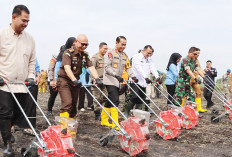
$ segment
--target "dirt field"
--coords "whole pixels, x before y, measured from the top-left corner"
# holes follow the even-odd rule
[[[200,119],[199,125],[195,128],[188,130],[183,130],[182,134],[174,140],[170,140],[166,141],[159,136],[155,134],[155,126],[151,125],[149,129],[150,130],[151,138],[150,144],[148,152],[139,156],[154,157],[203,157],[232,157],[232,148],[231,150],[232,142],[232,126],[231,128],[232,121],[227,117],[222,118],[219,123],[211,123],[210,121],[211,115],[212,117],[211,110],[216,107],[212,107],[207,113],[200,114],[204,116]],[[120,143],[117,137],[114,139],[113,143],[106,146],[102,148],[98,143],[99,137],[105,133],[109,132],[110,129],[100,126],[100,121],[95,121],[93,111],[86,110],[85,112],[78,112],[78,120],[79,124],[77,136],[75,142],[75,147],[78,154],[83,157],[125,157],[129,155],[123,152],[120,146]],[[13,145],[14,149],[16,153],[16,156],[20,156],[20,151],[22,147],[27,147],[30,143],[32,139],[32,136],[23,135],[22,131],[18,131],[14,134],[16,141]],[[47,107],[47,102],[49,95],[48,93],[43,93],[38,95],[38,103],[46,113]],[[41,118],[37,120],[37,130],[40,131],[46,129],[48,125]],[[166,100],[163,98],[153,100],[162,108],[164,108],[166,104]],[[58,97],[55,103],[54,111],[53,111],[55,115],[58,115],[60,102],[60,98]],[[216,106],[220,106],[220,102],[214,99]],[[54,124],[54,117],[49,117],[50,121]],[[3,144],[1,140],[0,145],[0,153],[2,150]],[[203,107],[206,103],[203,97]],[[121,104],[124,103],[123,98],[121,98]]]

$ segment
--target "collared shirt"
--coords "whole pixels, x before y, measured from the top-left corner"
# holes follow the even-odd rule
[[[145,58],[143,54],[141,53],[139,53],[134,56],[133,55],[132,64],[133,62],[132,66],[133,72],[134,73],[136,78],[139,80],[138,84],[143,87],[146,87],[147,85],[145,78],[150,78],[149,76],[151,72],[157,79],[159,77],[158,73],[153,63],[152,64],[152,60],[151,57]]]
[[[92,56],[91,60],[93,64],[93,65],[97,71],[97,72],[99,76],[99,78],[103,78],[104,68],[104,55],[103,57],[100,53],[96,53],[96,54]]]
[[[9,27],[0,30],[0,77],[1,77],[6,81],[24,81],[28,78],[35,78],[35,67],[36,61],[35,44],[34,40],[31,35],[24,31],[18,36],[14,31],[11,26],[7,26]],[[26,93],[26,88],[21,85],[11,85],[11,89],[12,89],[14,93]],[[9,92],[9,91],[6,85],[2,86],[0,89],[4,91]]]
[[[115,86],[119,88],[120,87],[120,83],[119,82],[115,77],[115,75],[120,76],[122,76],[124,69],[124,67],[126,71],[130,77],[134,77],[133,71],[129,61],[129,59],[125,52],[118,52],[115,47],[114,49],[107,50],[109,51],[104,55],[104,66],[103,83],[105,85],[111,85]]]
[[[90,60],[87,52],[81,52],[81,54],[74,48],[75,49],[72,48],[68,49],[63,53],[62,61],[62,64],[58,73],[58,76],[65,78],[71,81],[69,77],[67,75],[64,69],[64,66],[67,65],[71,66],[71,69],[73,73],[77,80],[79,80],[79,77],[82,72],[82,68],[84,67],[85,68],[93,66],[92,62]]]
[[[57,60],[57,56],[55,55],[53,55],[51,60],[50,61],[49,67],[48,70],[48,77],[50,81],[56,80],[55,79],[55,68]]]
[[[206,78],[205,83],[209,85],[213,85],[214,87],[215,83],[214,85],[215,79],[216,76],[217,78],[217,72],[216,68],[212,68],[211,66],[211,70],[207,70],[205,75],[207,75],[211,78],[210,79],[206,77],[207,79]],[[213,71],[214,74],[212,74]]]
[[[179,72],[178,81],[179,82],[183,82],[191,84],[190,83],[191,76],[189,76],[189,74],[185,71],[190,70],[193,72],[195,70],[197,71],[199,68],[197,62],[196,64],[196,60],[192,59],[187,56],[188,57],[183,58],[182,62],[181,63],[181,67]]]

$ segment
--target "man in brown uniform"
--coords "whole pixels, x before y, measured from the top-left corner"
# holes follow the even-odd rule
[[[68,49],[64,52],[62,62],[62,64],[58,73],[57,85],[58,91],[60,95],[62,103],[61,105],[60,114],[61,117],[67,117],[74,118],[77,112],[76,108],[79,90],[82,84],[79,80],[79,77],[82,72],[82,68],[84,67],[88,67],[91,74],[95,80],[98,85],[102,85],[102,84],[98,76],[97,72],[89,58],[88,54],[84,50],[87,48],[88,44],[88,39],[85,34],[80,34],[74,42],[73,44],[74,44],[73,48]]]
[[[133,71],[129,63],[129,61],[128,64],[126,64],[129,59],[127,55],[123,52],[126,47],[126,43],[127,43],[126,39],[124,36],[120,36],[116,38],[116,46],[115,48],[108,51],[104,56],[104,66],[103,83],[106,87],[108,94],[109,99],[117,106],[119,105],[119,92],[120,84],[124,81],[122,77],[121,78],[123,71],[124,67],[126,67],[126,70],[129,76],[134,80],[137,80],[134,76]],[[105,104],[104,109],[109,113],[116,123],[118,123],[118,112],[116,108],[108,101]],[[108,126],[113,128],[117,125],[113,124],[115,123],[111,124],[108,121],[109,117],[108,116],[105,112],[106,111],[102,110],[101,115],[101,125],[102,125]]]
[[[194,91],[196,96],[195,100],[197,104],[197,108],[198,112],[204,112],[208,111],[206,109],[202,109],[201,100],[201,96],[202,92],[198,83],[196,83],[196,81],[192,78],[191,77],[190,84],[192,87]],[[200,54],[200,50],[201,49],[197,48],[197,51],[194,52],[196,62],[199,68],[198,71],[194,70],[193,72],[194,76],[198,79],[196,80],[199,80],[199,73],[203,75],[202,77],[204,77],[204,73],[205,73],[202,69],[200,65],[200,63],[198,59],[198,58]]]
[[[101,42],[99,46],[99,52],[92,56],[91,60],[93,64],[93,65],[97,71],[100,79],[103,79],[104,67],[104,56],[108,49],[107,44],[105,42]],[[102,104],[106,102],[106,99],[97,88],[94,87],[93,90],[93,94],[95,98],[96,98],[98,102]],[[95,116],[95,120],[100,120],[100,110],[99,106],[95,100],[94,102],[94,106],[91,108],[94,110]],[[101,89],[106,95],[107,92],[105,86],[102,86]]]

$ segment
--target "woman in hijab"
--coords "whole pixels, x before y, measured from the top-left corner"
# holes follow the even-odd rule
[[[77,38],[71,37],[69,37],[68,40],[67,40],[65,45],[64,45],[57,58],[57,60],[55,68],[55,79],[59,78],[58,77],[58,74],[60,67],[62,63],[62,58],[64,51],[72,47],[73,44],[76,39]]]
[[[168,100],[171,100],[173,103],[173,101],[171,97],[174,95],[175,91],[176,81],[179,73],[178,71],[177,64],[181,59],[182,56],[178,53],[172,53],[172,55],[171,55],[166,69],[167,71],[166,77],[165,84],[167,88],[168,92],[171,96],[168,96],[168,98],[167,105],[169,109],[169,107],[172,103]]]

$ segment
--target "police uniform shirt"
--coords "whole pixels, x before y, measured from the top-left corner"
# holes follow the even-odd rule
[[[50,81],[51,81],[55,80],[55,67],[56,63],[57,59],[56,61],[57,56],[53,56],[51,60],[50,61],[49,67],[48,70],[48,77]]]
[[[82,67],[89,67],[93,66],[92,62],[90,60],[87,52],[81,52],[81,54],[77,51],[75,47],[74,48],[68,49],[64,52],[62,62],[62,64],[58,73],[58,76],[61,77],[65,78],[70,80],[70,79],[67,75],[64,69],[64,66],[67,65],[71,66],[71,69],[73,73],[77,80],[79,80],[79,77],[82,72]]]
[[[91,59],[91,60],[93,64],[93,65],[97,71],[97,72],[99,76],[99,78],[102,78],[103,77],[104,69],[104,55],[103,57],[100,53],[96,53]]]
[[[123,52],[117,52],[117,50],[115,48],[110,50],[104,55],[104,69],[103,80],[103,84],[108,85],[112,85],[118,87],[119,87],[119,82],[115,77],[115,75],[120,76],[122,76],[122,74],[125,66],[127,72],[130,77],[132,77],[134,76],[132,68],[130,65],[129,59],[127,55]]]
[[[132,61],[133,65],[132,63],[132,68],[136,78],[139,80],[138,84],[143,87],[146,87],[147,85],[145,78],[150,78],[150,73],[151,73],[157,78],[159,77],[158,73],[153,63],[152,64],[152,60],[151,57],[145,58],[143,54],[141,53],[139,53],[134,56],[133,57]]]
[[[35,42],[32,36],[23,30],[18,36],[12,28],[13,27],[9,26],[8,27],[1,30],[0,31],[0,77],[1,77],[6,81],[24,81],[28,78],[35,78],[35,67],[36,61]],[[14,93],[25,93],[27,92],[24,86],[20,85],[12,84],[10,86]],[[5,85],[1,87],[0,86],[0,90],[6,91],[7,92],[9,91],[6,85]]]

